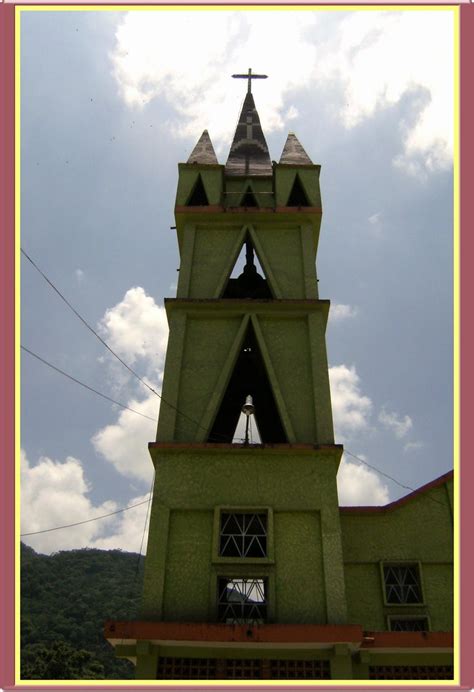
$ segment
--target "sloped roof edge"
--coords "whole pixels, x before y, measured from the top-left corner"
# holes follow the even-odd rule
[[[391,511],[413,500],[418,496],[423,494],[434,488],[441,486],[453,477],[455,471],[451,470],[450,471],[420,487],[408,494],[386,505],[378,506],[340,506],[339,509],[341,513],[373,513]]]

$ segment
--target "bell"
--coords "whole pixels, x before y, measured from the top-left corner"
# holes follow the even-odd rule
[[[245,402],[241,409],[243,413],[247,416],[249,416],[253,415],[255,411],[255,407],[253,404],[253,400],[251,395],[247,395]]]

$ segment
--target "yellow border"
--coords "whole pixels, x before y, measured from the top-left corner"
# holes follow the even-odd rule
[[[132,11],[161,11],[165,12],[182,11],[215,11],[230,12],[243,11],[247,12],[272,10],[273,11],[328,11],[417,11],[452,11],[456,14],[460,7],[454,4],[438,5],[363,5],[321,5],[317,4],[307,5],[290,4],[284,5],[257,4],[249,6],[243,5],[209,5],[204,7],[199,4],[186,5],[182,4],[174,5],[123,5],[84,5],[71,6],[53,5],[28,5],[15,7],[16,13],[41,11],[58,12],[73,12],[92,11],[96,12],[111,11],[126,13]]]
[[[453,179],[454,192],[453,205],[453,281],[454,285],[453,306],[453,376],[453,407],[454,521],[454,676],[453,682],[444,680],[410,681],[387,681],[385,685],[415,688],[431,687],[438,684],[447,687],[459,686],[460,664],[459,618],[460,600],[459,586],[460,582],[460,524],[459,490],[460,432],[460,266],[459,187],[460,183],[459,158],[459,83],[460,75],[459,52],[459,30],[460,14],[458,5],[370,5],[366,6],[348,5],[264,5],[210,6],[190,5],[162,6],[80,5],[75,6],[31,5],[15,7],[15,281],[15,408],[15,617],[16,623],[20,623],[20,490],[19,475],[21,440],[20,399],[20,230],[21,226],[20,215],[20,105],[20,47],[21,13],[25,12],[144,11],[247,11],[358,11],[448,11],[454,14],[454,118]],[[20,681],[20,627],[15,626],[15,685],[19,687],[95,686],[147,688],[151,687],[224,687],[229,688],[247,686],[256,688],[262,686],[303,688],[307,686],[323,686],[327,688],[341,685],[357,688],[384,687],[379,680],[336,680],[310,681],[283,680],[261,681],[215,681],[103,680],[84,680],[70,681],[44,680]]]
[[[20,116],[20,31],[19,10],[16,6],[14,27],[15,33],[15,131],[15,175],[14,179],[15,191],[15,222],[14,255],[15,297],[14,302],[15,308],[15,325],[14,329],[15,345],[15,405],[14,409],[15,423],[15,464],[14,468],[15,498],[15,647],[15,684],[18,684],[20,667],[20,531],[21,519],[20,515],[21,507],[20,484],[19,478],[21,446],[21,406],[20,402],[21,382],[21,373],[20,340],[21,326],[20,311],[21,307],[20,294],[20,230],[21,226],[20,185],[21,176],[20,165],[21,161]]]

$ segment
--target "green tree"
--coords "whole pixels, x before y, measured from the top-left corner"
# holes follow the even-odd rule
[[[82,649],[76,649],[64,641],[56,641],[49,644],[39,644],[27,646],[22,657],[22,679],[50,679],[54,680],[69,679],[104,679],[104,666],[94,658],[90,652]]]

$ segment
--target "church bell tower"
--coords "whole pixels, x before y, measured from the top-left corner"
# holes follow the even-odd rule
[[[249,71],[247,92],[225,166],[218,163],[208,131],[204,131],[186,163],[180,163],[175,212],[181,266],[176,298],[164,300],[170,329],[156,441],[149,444],[155,475],[140,620],[106,623],[106,636],[120,655],[136,662],[136,677],[145,680],[258,679],[444,678],[452,675],[452,633],[426,631],[429,612],[439,630],[450,628],[450,596],[439,590],[448,573],[451,518],[448,505],[440,522],[444,477],[408,498],[383,508],[338,508],[336,478],[343,448],[334,441],[325,335],[330,301],[319,298],[315,263],[322,215],[319,182],[320,166],[313,163],[294,134],[289,133],[278,163],[271,161],[251,88],[253,79],[265,78]],[[425,493],[438,492],[435,504]],[[422,553],[426,603],[422,591]],[[425,531],[420,552],[420,531]]]
[[[278,164],[271,161],[251,89],[252,74],[249,70],[247,91],[226,165],[219,165],[208,132],[204,131],[186,163],[180,164],[175,213],[181,263],[176,298],[165,300],[170,329],[156,442],[148,445],[156,471],[146,564],[142,613],[144,620],[180,623],[220,623],[225,626],[279,624],[344,624],[346,615],[336,479],[342,448],[334,443],[325,338],[329,301],[319,299],[315,264],[321,220],[319,172],[294,134],[289,134]],[[235,429],[248,396],[261,442],[253,445],[247,437],[235,442]],[[239,255],[245,255],[245,264],[237,279],[231,276]]]

